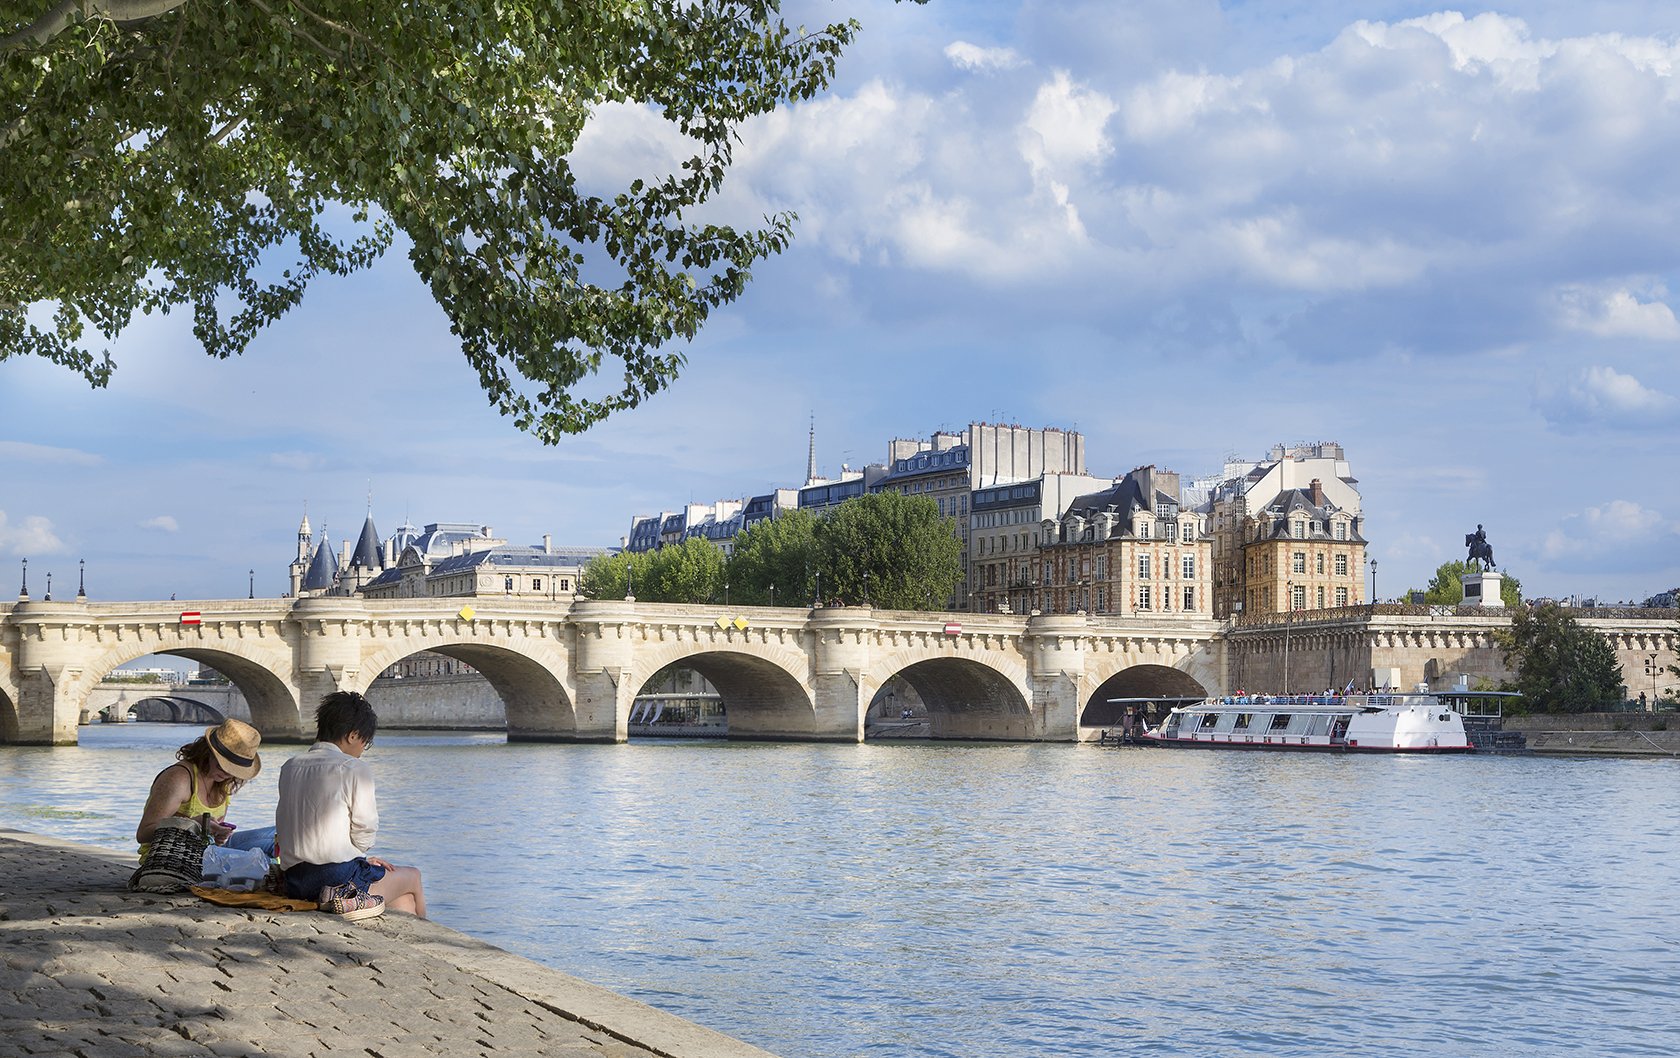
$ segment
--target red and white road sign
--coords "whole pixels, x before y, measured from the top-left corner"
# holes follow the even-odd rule
[[[198,611],[182,611],[179,618],[179,623],[183,625],[201,625],[201,613]]]
[[[962,631],[962,627],[960,623],[956,622],[947,622],[944,627],[944,634],[952,636],[960,635]]]

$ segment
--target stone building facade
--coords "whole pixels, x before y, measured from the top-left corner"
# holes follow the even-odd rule
[[[1198,616],[1212,615],[1211,542],[1205,513],[1185,504],[1179,474],[1147,466],[1133,470],[1108,489],[1075,499],[1060,520],[1043,522],[1041,551],[1036,564],[1040,583],[1035,595],[1043,612],[1113,614],[1134,617],[1175,614]]]
[[[1241,552],[1244,613],[1268,613],[1348,607],[1362,604],[1366,542],[1362,535],[1362,517],[1330,503],[1318,478],[1305,489],[1288,490],[1247,521],[1248,533]]]
[[[1318,496],[1319,522],[1330,521],[1332,539],[1337,525],[1351,518],[1354,526],[1362,523],[1358,482],[1352,475],[1342,446],[1333,441],[1290,446],[1275,444],[1265,459],[1248,461],[1230,457],[1211,488],[1206,510],[1212,543],[1213,615],[1222,619],[1246,612],[1286,612],[1295,582],[1302,586],[1306,608],[1315,605],[1319,586],[1326,588],[1326,606],[1335,606],[1341,588],[1347,588],[1348,606],[1363,601],[1363,539],[1356,564],[1351,557],[1347,579],[1316,580],[1317,559],[1308,554],[1306,579],[1291,576],[1294,566],[1292,550],[1280,560],[1276,552],[1289,550],[1278,545],[1277,512],[1296,503],[1290,497],[1308,493]],[[1253,592],[1249,592],[1251,575],[1257,577]],[[1295,528],[1293,517],[1286,528]]]

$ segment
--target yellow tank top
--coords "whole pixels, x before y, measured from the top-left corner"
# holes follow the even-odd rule
[[[172,815],[185,818],[196,819],[207,813],[217,821],[224,819],[229,800],[225,797],[220,804],[213,807],[203,802],[199,796],[199,776],[195,766],[188,761],[179,761],[178,765],[186,767],[190,773],[191,779],[189,796]],[[139,845],[139,855],[142,862],[150,848],[150,843]]]

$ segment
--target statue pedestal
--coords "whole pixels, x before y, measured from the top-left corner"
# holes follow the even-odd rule
[[[1491,608],[1503,608],[1502,589],[1503,575],[1496,571],[1465,573],[1462,578],[1464,593],[1464,605]]]

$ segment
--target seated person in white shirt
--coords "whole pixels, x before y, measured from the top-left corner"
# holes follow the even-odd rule
[[[396,865],[366,854],[373,846],[378,824],[372,767],[360,759],[373,740],[378,718],[369,702],[360,694],[340,690],[323,698],[316,713],[317,740],[307,751],[286,761],[279,774],[279,797],[276,813],[277,842],[287,897],[319,901],[325,909],[331,902],[327,892],[347,885],[383,899],[383,907],[427,917],[419,868]]]

